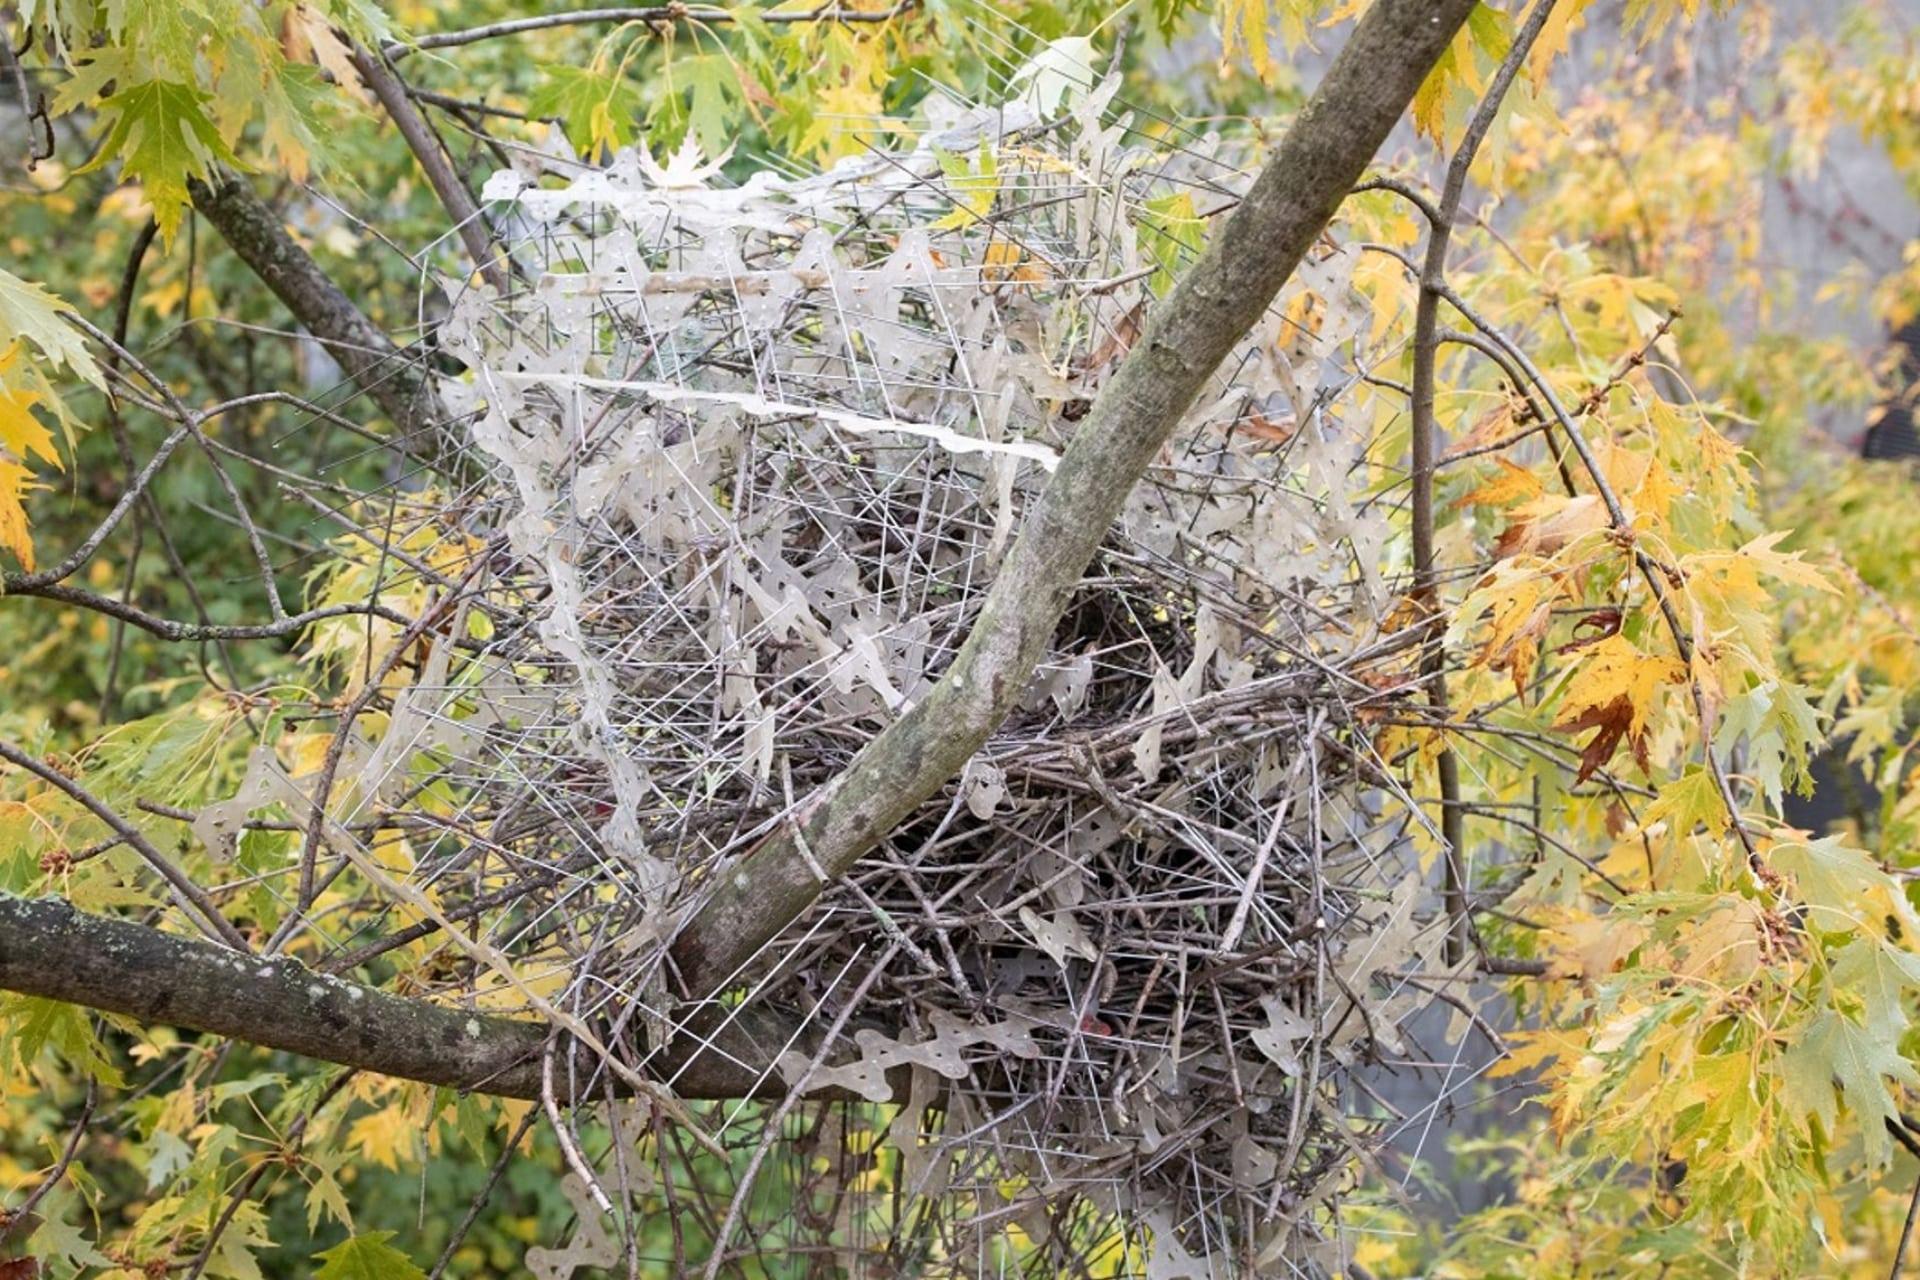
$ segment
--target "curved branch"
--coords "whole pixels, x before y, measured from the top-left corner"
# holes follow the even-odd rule
[[[1437,456],[1435,385],[1439,339],[1438,312],[1451,236],[1473,159],[1494,122],[1500,106],[1555,6],[1556,0],[1538,0],[1508,50],[1449,163],[1439,204],[1428,212],[1430,223],[1415,320],[1411,389],[1413,597],[1425,615],[1437,641],[1443,630],[1435,568],[1433,490]],[[1470,942],[1472,927],[1467,905],[1467,874],[1464,858],[1464,810],[1461,804],[1458,757],[1444,745],[1436,762],[1440,787],[1445,906],[1449,919],[1446,959],[1458,964]],[[1429,702],[1442,719],[1449,713],[1444,645],[1435,643],[1422,658],[1422,674]]]
[[[287,231],[279,216],[240,177],[220,173],[210,182],[191,180],[188,187],[196,210],[214,226],[237,255],[270,287],[295,318],[393,422],[402,439],[429,434],[448,417],[420,362],[400,348],[354,304]]]
[[[1147,317],[1145,332],[1101,392],[1025,522],[958,657],[928,695],[863,749],[847,770],[719,880],[706,904],[679,933],[672,956],[687,993],[703,998],[733,980],[760,949],[813,902],[826,881],[839,877],[962,767],[1010,711],[1047,647],[1074,590],[1130,491],[1233,345],[1254,326],[1347,195],[1471,10],[1474,0],[1378,0],[1363,17],[1311,101],[1206,251]]]
[[[505,291],[510,283],[505,269],[492,247],[491,235],[471,192],[455,170],[443,142],[412,102],[407,86],[380,54],[355,46],[352,52],[353,65],[397,127],[454,225],[454,230],[483,278],[497,290]]]
[[[373,616],[404,627],[414,620],[384,605],[351,603],[320,607],[262,624],[198,624],[160,617],[120,600],[84,589],[57,584],[44,584],[0,582],[0,596],[40,597],[78,606],[133,625],[161,639],[172,642],[272,639],[294,634],[319,621],[344,616]]]
[[[250,956],[122,920],[80,912],[63,900],[0,894],[0,988],[232,1039],[368,1071],[479,1093],[532,1100],[541,1098],[541,1058],[550,1036],[549,1026],[405,998],[311,970],[292,958]],[[723,1026],[704,1034],[692,1028],[652,1057],[648,1067],[683,1099],[716,1099],[782,1094],[785,1086],[767,1064],[795,1041],[794,1026],[764,1011],[734,1010]],[[811,1054],[816,1039],[801,1036],[798,1047]]]

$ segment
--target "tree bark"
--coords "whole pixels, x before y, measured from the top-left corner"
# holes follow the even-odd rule
[[[424,452],[448,418],[419,356],[403,351],[355,305],[287,231],[281,218],[238,175],[218,174],[212,182],[189,181],[189,190],[196,210],[210,222],[236,254],[267,284],[292,314],[395,425],[397,441],[411,452]]]
[[[159,931],[130,921],[82,913],[63,900],[0,894],[0,988],[237,1040],[373,1072],[478,1093],[525,1099],[540,1098],[542,1057],[550,1034],[545,1025],[405,998],[311,970],[290,957],[259,957]],[[679,1036],[648,1063],[648,1072],[688,1100],[784,1094],[783,1080],[767,1068],[800,1023],[760,1010],[733,1010]],[[791,1046],[810,1058],[818,1045],[803,1038]],[[605,1097],[605,1086],[595,1085],[591,1098]],[[568,1075],[556,1070],[556,1089]]]
[[[1230,349],[1254,326],[1362,173],[1468,14],[1476,0],[1377,0],[1360,22],[1305,110],[1205,253],[1148,316],[1142,336],[1103,389],[1033,508],[958,657],[931,693],[863,749],[845,772],[812,798],[791,826],[771,835],[719,881],[711,897],[678,935],[673,958],[688,995],[701,998],[733,981],[771,939],[963,766],[1011,710],[1048,646],[1069,598],[1128,494]]]

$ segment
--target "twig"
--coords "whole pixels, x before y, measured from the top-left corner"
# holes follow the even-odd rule
[[[381,49],[386,58],[397,60],[416,52],[462,46],[493,39],[564,26],[636,23],[651,26],[662,23],[685,22],[714,25],[738,22],[740,15],[727,9],[675,3],[661,6],[588,9],[545,14],[423,36],[410,42],[391,42]],[[774,25],[806,23],[884,24],[916,8],[919,0],[900,0],[888,9],[871,11],[824,5],[814,10],[764,12],[753,15],[755,21]]]
[[[1436,462],[1435,381],[1439,342],[1438,311],[1445,284],[1445,266],[1452,230],[1474,156],[1493,123],[1507,93],[1553,9],[1556,0],[1538,0],[1501,63],[1450,161],[1438,206],[1428,206],[1409,190],[1392,187],[1424,208],[1430,223],[1413,336],[1411,521],[1414,599],[1435,634],[1442,629],[1434,562],[1433,482]],[[1441,801],[1441,825],[1445,870],[1444,903],[1450,922],[1445,958],[1452,965],[1464,957],[1471,933],[1464,860],[1464,824],[1457,755],[1443,740],[1437,762]],[[1429,704],[1444,718],[1449,704],[1443,647],[1434,643],[1423,655],[1421,665]]]
[[[1889,1272],[1889,1280],[1899,1280],[1904,1258],[1914,1231],[1916,1219],[1920,1217],[1920,1178],[1917,1177],[1915,1187],[1903,1225],[1902,1230]]]
[[[224,916],[202,888],[182,872],[138,830],[66,773],[26,754],[8,742],[0,741],[0,759],[32,774],[85,807],[139,853],[172,888],[179,903],[210,937],[244,954],[251,950],[246,940]]]
[[[355,45],[352,53],[353,65],[397,127],[447,213],[471,260],[491,286],[503,292],[509,287],[509,275],[492,247],[490,234],[471,192],[455,171],[442,141],[413,103],[402,80],[382,55]]]
[[[428,1276],[428,1280],[439,1280],[493,1193],[521,1142],[538,1118],[536,1113],[530,1109],[521,1119],[513,1134],[507,1138],[500,1156],[495,1162],[485,1183],[473,1199],[461,1221],[455,1228],[435,1265]]]

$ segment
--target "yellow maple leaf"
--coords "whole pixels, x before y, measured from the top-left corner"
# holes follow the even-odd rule
[[[311,61],[329,73],[339,87],[364,105],[371,106],[373,101],[362,81],[350,47],[328,18],[305,4],[297,4],[284,15],[282,34],[283,51],[290,61]]]
[[[1646,744],[1651,711],[1662,687],[1686,679],[1687,667],[1675,658],[1646,654],[1617,632],[1592,644],[1587,657],[1570,675],[1556,728],[1564,732],[1597,731],[1583,750],[1578,780],[1584,781],[1609,761],[1620,742],[1626,740],[1644,767],[1646,760]]]
[[[1592,0],[1562,0],[1551,12],[1529,52],[1527,70],[1534,91],[1538,93],[1544,88],[1553,60],[1567,49],[1572,31],[1582,24],[1584,11]]]
[[[1617,632],[1594,643],[1570,680],[1562,710],[1564,715],[1605,706],[1625,697],[1632,709],[1631,731],[1637,733],[1646,730],[1650,711],[1661,688],[1686,679],[1686,667],[1676,658],[1647,654]]]
[[[421,1127],[408,1108],[403,1103],[388,1105],[355,1120],[349,1130],[347,1142],[350,1147],[358,1149],[364,1157],[390,1170],[397,1170],[402,1163],[409,1163],[417,1156]]]
[[[1217,19],[1221,34],[1223,68],[1243,45],[1252,68],[1263,83],[1272,83],[1280,70],[1268,43],[1269,0],[1220,0],[1217,11]]]
[[[1528,469],[1505,458],[1495,458],[1495,463],[1501,469],[1498,473],[1458,499],[1457,506],[1479,505],[1504,506],[1541,497],[1545,489],[1539,479]]]
[[[31,455],[37,455],[57,467],[61,465],[52,434],[32,413],[33,406],[42,400],[37,392],[15,390],[0,384],[0,444],[24,461]]]
[[[21,499],[28,490],[43,487],[32,482],[30,472],[23,466],[0,458],[0,545],[10,550],[27,572],[32,572],[35,566],[27,518]]]

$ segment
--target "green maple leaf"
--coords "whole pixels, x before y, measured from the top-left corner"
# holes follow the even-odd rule
[[[688,123],[708,155],[720,155],[731,142],[736,113],[735,104],[743,99],[737,70],[731,60],[719,54],[705,54],[678,61],[674,67],[675,82],[690,88]]]
[[[1831,931],[1862,929],[1865,921],[1885,908],[1874,905],[1895,900],[1900,894],[1890,877],[1865,852],[1843,846],[1837,836],[1801,843],[1781,843],[1767,857],[1772,868],[1793,877],[1800,900],[1806,905],[1816,926]]]
[[[582,156],[592,156],[603,146],[617,148],[630,144],[635,138],[635,122],[645,109],[639,90],[628,78],[598,66],[579,67],[556,64],[540,66],[544,83],[529,97],[529,111],[536,116],[560,118],[571,146]]]
[[[209,178],[216,163],[241,166],[205,109],[207,95],[187,85],[165,80],[147,80],[114,93],[99,105],[107,131],[100,153],[77,173],[97,169],[115,157],[121,161],[123,177],[141,181],[162,235],[170,242],[189,203],[188,178]]]
[[[1903,1001],[1907,992],[1920,989],[1920,956],[1882,943],[1873,938],[1857,937],[1836,953],[1832,973],[1835,987],[1859,998],[1864,1006],[1865,1025],[1870,1034],[1894,1044],[1911,1022]]]
[[[39,286],[0,269],[0,355],[17,340],[23,338],[32,343],[48,363],[55,366],[64,364],[92,384],[101,385],[101,376],[79,333],[61,319],[62,315],[72,313],[73,306]]]
[[[1158,266],[1148,285],[1155,295],[1164,295],[1171,287],[1185,261],[1198,254],[1204,246],[1205,224],[1197,212],[1191,195],[1185,191],[1146,200],[1138,216],[1141,248]]]
[[[1897,1121],[1897,1109],[1885,1082],[1888,1077],[1907,1085],[1920,1085],[1920,1077],[1893,1044],[1830,1009],[1818,1014],[1799,1040],[1782,1056],[1779,1068],[1787,1102],[1803,1114],[1818,1117],[1830,1134],[1837,1118],[1836,1087],[1859,1124],[1863,1146],[1870,1163],[1882,1164],[1890,1154],[1890,1141],[1885,1126],[1889,1119]]]
[[[394,1233],[390,1231],[377,1231],[351,1237],[341,1244],[317,1255],[324,1264],[316,1274],[316,1280],[425,1280],[425,1273],[404,1253],[388,1244]]]
[[[1668,820],[1670,829],[1676,835],[1687,835],[1700,826],[1718,838],[1729,830],[1730,820],[1724,801],[1710,772],[1699,766],[1690,766],[1681,777],[1661,787],[1654,803],[1648,806],[1642,818],[1642,826],[1649,826],[1662,819]]]

